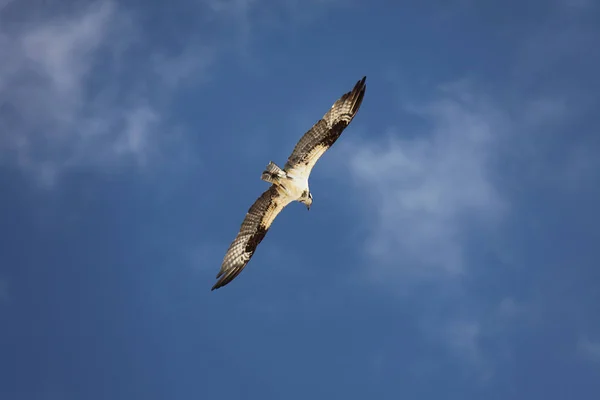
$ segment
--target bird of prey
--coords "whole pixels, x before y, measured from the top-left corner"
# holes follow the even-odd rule
[[[210,291],[225,286],[238,276],[248,263],[278,214],[292,201],[303,202],[309,211],[313,200],[309,187],[308,180],[312,169],[320,157],[333,145],[353,119],[360,108],[366,89],[366,76],[359,80],[351,91],[344,94],[333,104],[329,111],[304,134],[291,153],[283,169],[271,161],[266,167],[262,174],[261,179],[272,184],[269,188],[258,198],[248,211],[244,219],[238,234],[227,250],[219,272],[216,277],[218,280]]]

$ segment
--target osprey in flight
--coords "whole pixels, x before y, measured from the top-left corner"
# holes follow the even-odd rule
[[[360,107],[366,90],[366,77],[362,77],[350,92],[346,93],[334,103],[330,109],[311,129],[307,131],[296,145],[292,153],[289,157],[283,169],[271,162],[267,166],[260,179],[272,184],[255,202],[248,211],[237,236],[230,246],[224,258],[219,272],[216,277],[218,280],[211,290],[225,286],[240,274],[250,260],[259,244],[263,239],[277,215],[292,201],[304,203],[309,210],[313,200],[309,187],[308,180],[312,169],[320,157],[331,147],[354,118]]]

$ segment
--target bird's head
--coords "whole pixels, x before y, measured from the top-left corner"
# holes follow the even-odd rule
[[[306,191],[305,193],[304,191],[302,198],[299,200],[306,205],[307,209],[309,211],[313,201],[312,193],[311,195],[310,191]]]

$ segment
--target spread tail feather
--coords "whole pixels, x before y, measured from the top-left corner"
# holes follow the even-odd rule
[[[272,183],[276,183],[279,178],[285,177],[285,172],[281,168],[271,161],[261,175],[261,179],[267,182]]]

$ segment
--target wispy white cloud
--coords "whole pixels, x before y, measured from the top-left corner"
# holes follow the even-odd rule
[[[484,381],[493,376],[498,363],[512,362],[509,341],[514,333],[536,319],[531,310],[505,293],[482,294],[465,283],[482,274],[481,258],[476,255],[483,240],[492,248],[507,222],[521,213],[522,189],[532,183],[560,192],[585,188],[598,176],[594,167],[598,142],[588,135],[575,140],[561,140],[580,114],[577,104],[567,104],[559,97],[525,96],[516,103],[485,95],[475,84],[460,82],[442,86],[431,100],[419,105],[405,105],[400,112],[420,118],[418,129],[392,128],[377,140],[353,140],[349,137],[340,143],[338,162],[349,172],[363,206],[358,209],[368,233],[363,244],[364,268],[371,282],[396,293],[418,297],[424,308],[420,328],[433,342],[443,344],[462,366],[477,372]]]
[[[173,148],[181,138],[181,127],[174,127],[170,115],[169,103],[179,91],[210,80],[212,67],[237,39],[241,42],[234,49],[242,56],[251,54],[251,46],[246,46],[258,28],[276,28],[300,19],[292,1],[280,3],[261,0],[201,0],[197,4],[202,27],[160,43],[152,41],[146,33],[140,13],[112,0],[98,0],[86,7],[42,7],[34,12],[27,9],[25,3],[5,1],[0,10],[4,15],[19,15],[24,23],[1,25],[0,30],[0,58],[4,60],[0,66],[0,129],[5,132],[0,139],[0,153],[3,163],[15,163],[45,185],[52,185],[61,173],[75,166],[118,168],[126,165],[149,166],[149,160],[159,158],[165,147]],[[302,9],[312,15],[337,3],[333,1],[312,1]]]
[[[364,243],[364,266],[370,281],[402,295],[425,296],[424,310],[418,323],[425,336],[434,343],[441,344],[459,364],[466,367],[465,372],[477,371],[477,378],[485,381],[494,374],[494,364],[489,360],[490,352],[482,345],[488,336],[495,335],[518,309],[513,299],[504,300],[497,310],[483,310],[471,305],[462,278],[476,268],[470,257],[474,236],[492,236],[511,211],[511,204],[499,182],[496,168],[500,146],[511,125],[509,116],[470,82],[462,81],[439,87],[432,99],[421,104],[405,103],[402,107],[403,114],[419,120],[419,127],[409,131],[405,128],[392,128],[378,141],[345,138],[337,152],[360,195],[365,206],[360,209],[368,233]],[[454,308],[448,309],[447,304],[454,304]]]
[[[455,88],[445,88],[441,97],[422,106],[406,107],[409,111],[423,118],[428,126],[426,131],[410,137],[400,135],[398,130],[389,131],[386,138],[379,142],[345,142],[349,170],[357,186],[364,188],[359,192],[367,194],[370,206],[363,209],[371,231],[367,244],[367,253],[378,262],[370,264],[375,275],[395,275],[427,278],[463,273],[465,266],[464,255],[466,237],[473,227],[497,223],[507,209],[507,203],[494,181],[491,169],[497,137],[504,131],[503,117],[490,105],[473,93]]]
[[[167,104],[177,88],[191,77],[203,77],[212,62],[212,54],[199,43],[191,43],[174,55],[154,46],[149,53],[141,51],[144,41],[138,30],[134,14],[109,0],[101,0],[76,13],[46,14],[43,18],[20,10],[31,19],[16,27],[0,27],[0,58],[7,61],[0,64],[0,127],[4,133],[0,141],[0,152],[4,161],[14,162],[35,176],[42,184],[51,185],[62,171],[75,165],[115,168],[125,163],[140,163],[159,149],[158,143],[165,143],[172,139],[163,125]],[[7,9],[20,5],[13,2]]]

